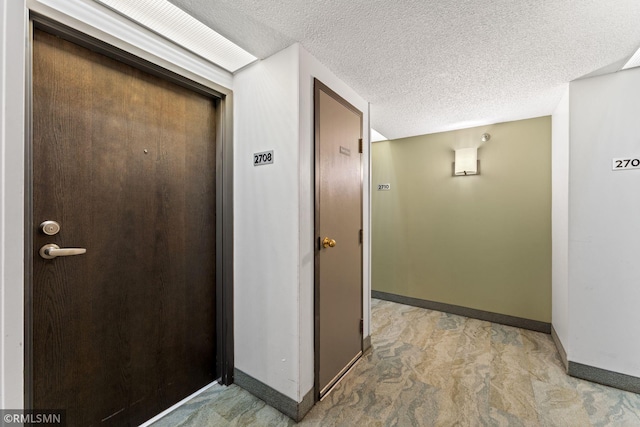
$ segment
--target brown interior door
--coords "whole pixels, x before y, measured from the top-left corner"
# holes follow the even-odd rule
[[[33,297],[32,301],[33,357],[33,407],[39,409],[66,409],[69,426],[116,425],[138,425],[215,379],[215,100],[39,30],[34,35],[33,68]],[[47,251],[54,259],[43,259],[39,250],[48,243],[64,248],[86,248],[85,254],[65,256],[65,252]],[[46,220],[58,222],[61,230],[51,236],[41,231],[39,225]]]
[[[362,113],[317,80],[315,85],[316,173],[316,236],[318,240],[316,266],[316,387],[321,398],[362,354],[362,245],[361,241],[362,215],[362,185],[360,143],[362,124]]]

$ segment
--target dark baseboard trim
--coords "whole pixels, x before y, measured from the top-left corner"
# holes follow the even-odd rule
[[[635,393],[640,394],[640,378],[582,364],[576,362],[568,361],[568,374],[571,376],[608,386]]]
[[[237,369],[234,369],[234,383],[252,394],[297,422],[302,420],[315,403],[314,392],[313,388],[306,394],[301,402],[297,402],[269,386]]]
[[[544,322],[491,312],[449,304],[437,302],[372,290],[370,295],[374,298],[380,299],[423,308],[450,313],[467,317],[506,325],[551,334],[551,324]]]
[[[567,354],[562,343],[559,338],[553,325],[551,327],[551,335],[560,356],[566,371],[568,372],[569,368]]]
[[[370,335],[363,338],[363,345],[362,343],[363,349],[363,354],[367,352],[371,347],[371,337]]]
[[[297,413],[298,417],[296,420],[297,422],[301,421],[312,408],[316,402],[314,390],[313,386],[306,394],[303,398],[302,402],[298,403],[298,411]]]

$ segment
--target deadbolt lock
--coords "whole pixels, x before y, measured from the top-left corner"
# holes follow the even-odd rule
[[[330,247],[332,248],[336,246],[336,241],[327,237],[326,237],[322,240],[322,244],[323,248],[327,248]]]
[[[55,221],[48,220],[43,222],[40,225],[40,229],[43,233],[47,235],[52,236],[56,234],[60,231],[60,225],[59,223]]]

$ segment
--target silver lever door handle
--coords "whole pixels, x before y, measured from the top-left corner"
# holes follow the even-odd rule
[[[86,248],[61,248],[55,244],[46,244],[41,248],[39,252],[41,257],[45,259],[51,259],[55,258],[59,256],[69,256],[78,255],[86,253]]]

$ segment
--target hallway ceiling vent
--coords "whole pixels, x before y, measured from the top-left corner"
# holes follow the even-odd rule
[[[161,36],[177,44],[208,61],[221,67],[232,73],[256,60],[257,58],[182,10],[176,6],[165,0],[140,0],[133,2],[129,0],[94,0],[97,2],[134,21]]]

